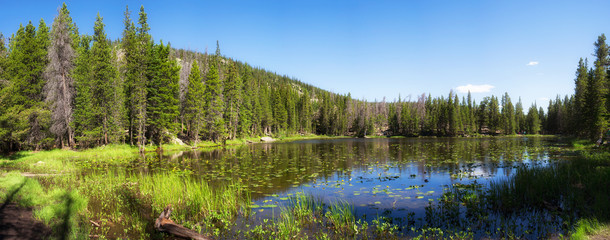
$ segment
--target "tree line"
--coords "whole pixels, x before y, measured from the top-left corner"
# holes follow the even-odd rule
[[[608,62],[608,48],[603,34],[595,44],[596,48],[594,67],[588,70],[587,60],[580,60],[576,74],[575,95],[550,101],[547,112],[533,104],[526,112],[519,98],[515,106],[508,94],[486,97],[477,103],[470,95],[460,98],[451,91],[447,97],[433,97],[423,94],[414,99],[399,99],[394,102],[357,100],[350,96],[326,91],[292,78],[222,56],[218,42],[214,54],[172,48],[169,43],[156,42],[151,35],[144,6],[140,7],[137,22],[132,21],[128,6],[125,11],[123,32],[120,39],[112,41],[106,37],[104,20],[98,13],[92,35],[79,34],[78,28],[71,18],[67,5],[63,4],[50,27],[41,19],[37,28],[30,22],[25,26],[21,26],[7,41],[0,33],[0,150],[4,152],[61,147],[81,148],[116,143],[128,143],[143,148],[148,144],[160,145],[176,138],[193,143],[203,140],[219,141],[250,136],[295,134],[310,134],[364,136],[368,135],[435,136],[466,136],[478,134],[553,133],[570,134],[594,138],[599,137],[608,125]]]

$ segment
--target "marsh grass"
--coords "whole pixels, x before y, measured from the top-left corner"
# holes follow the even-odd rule
[[[515,175],[509,178],[491,183],[487,197],[488,202],[492,208],[505,213],[519,211],[525,209],[542,210],[560,216],[563,220],[565,229],[576,229],[575,234],[580,235],[592,225],[596,225],[595,221],[606,222],[610,221],[610,189],[608,185],[610,181],[610,152],[583,152],[580,157],[545,167],[520,168]],[[594,221],[584,220],[576,222],[580,219],[596,219]]]
[[[161,210],[170,203],[174,208],[175,219],[180,219],[181,217],[199,220],[217,216],[211,213],[219,214],[226,217],[233,216],[245,209],[249,208],[250,200],[249,194],[239,185],[229,185],[212,188],[206,182],[202,182],[170,173],[166,173],[149,176],[140,176],[131,178],[132,181],[138,181],[138,186],[142,194],[151,198],[153,208]]]
[[[328,211],[324,214],[329,221],[332,227],[336,229],[337,232],[344,234],[352,234],[358,231],[355,225],[354,209],[352,205],[345,201],[340,200],[329,204]]]
[[[170,172],[151,175],[145,174],[127,174],[121,171],[104,174],[88,175],[79,180],[84,192],[92,200],[88,207],[92,220],[102,223],[101,229],[95,229],[95,233],[111,237],[149,238],[155,235],[153,227],[154,220],[166,206],[171,205],[173,210],[172,219],[177,223],[189,228],[202,231],[210,235],[216,235],[227,229],[239,214],[246,216],[249,212],[250,196],[240,185],[231,185],[210,187],[206,182],[198,181],[194,179]]]
[[[303,194],[290,198],[288,205],[279,207],[278,217],[267,220],[263,224],[235,223],[247,220],[252,213],[250,209],[250,192],[243,186],[235,184],[212,186],[191,173],[170,168],[146,172],[133,173],[125,168],[133,162],[144,165],[149,164],[149,155],[142,161],[137,148],[124,145],[110,145],[81,151],[57,150],[38,152],[23,152],[1,158],[0,166],[8,166],[12,169],[37,173],[57,173],[53,176],[35,179],[24,178],[18,173],[10,173],[0,178],[0,197],[6,199],[9,195],[25,206],[34,206],[36,217],[57,229],[66,229],[74,238],[80,234],[91,234],[106,238],[150,239],[165,237],[153,229],[154,220],[165,206],[172,204],[174,211],[172,217],[174,221],[187,227],[221,239],[249,238],[260,239],[342,239],[397,238],[405,226],[388,218],[377,218],[372,222],[356,221],[353,205],[340,201],[326,204],[319,198]],[[515,219],[511,213],[522,210],[547,213],[552,212],[565,221],[565,229],[573,229],[572,235],[577,236],[579,231],[584,231],[586,235],[607,229],[609,198],[607,184],[610,179],[610,153],[589,153],[583,151],[581,159],[540,167],[518,169],[513,177],[491,183],[489,189],[476,185],[455,185],[443,197],[431,203],[429,215],[435,217],[424,220],[427,224],[413,224],[407,218],[407,226],[412,228],[409,236],[419,235],[425,238],[454,237],[473,238],[472,229],[487,227],[492,237],[527,237],[535,235],[515,235],[511,221]],[[575,224],[581,218],[597,219],[601,225],[582,223]],[[306,136],[289,137],[280,135],[280,141],[289,141],[310,138]],[[183,150],[191,146],[172,145],[164,151]],[[506,218],[498,224],[489,226],[489,222],[498,216]],[[227,145],[245,144],[246,140],[227,141]],[[546,220],[542,217],[532,220],[533,225]],[[200,143],[205,146],[215,147],[219,144]],[[96,171],[87,171],[91,166],[97,166]],[[95,222],[100,227],[92,227],[89,221]]]

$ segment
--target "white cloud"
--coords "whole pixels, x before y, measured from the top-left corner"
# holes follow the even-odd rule
[[[489,92],[495,87],[489,84],[477,85],[468,84],[464,86],[459,86],[455,89],[459,92],[462,93],[466,93],[470,91],[472,93],[480,93]]]
[[[526,65],[529,66],[534,66],[539,64],[539,62],[537,61],[531,61]]]
[[[540,98],[537,99],[543,102],[547,102],[551,99],[544,97]]]

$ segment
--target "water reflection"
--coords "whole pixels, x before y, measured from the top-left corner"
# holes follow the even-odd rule
[[[214,184],[238,181],[249,187],[255,204],[263,209],[260,215],[270,214],[265,206],[276,206],[286,201],[289,196],[301,192],[323,197],[326,201],[345,200],[354,205],[361,216],[378,215],[386,209],[407,209],[421,215],[429,201],[434,201],[442,194],[445,187],[456,183],[469,184],[475,181],[485,184],[491,179],[509,176],[521,165],[543,165],[548,163],[552,156],[557,155],[562,144],[554,138],[429,138],[308,140],[285,143],[251,144],[232,148],[207,151],[193,151],[172,153],[164,156],[148,155],[143,159],[135,159],[127,165],[127,171],[151,174],[167,171],[174,171]]]

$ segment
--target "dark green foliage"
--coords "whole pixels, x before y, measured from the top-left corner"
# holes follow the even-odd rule
[[[8,83],[6,74],[7,64],[7,58],[8,52],[6,46],[6,40],[3,35],[4,34],[0,33],[0,92]]]
[[[150,56],[149,54],[150,64],[148,70],[149,81],[147,85],[147,123],[151,136],[155,143],[161,146],[165,140],[176,132],[178,128],[177,120],[179,112],[178,90],[179,68],[175,60],[170,59],[169,55],[171,48],[169,44],[165,47],[163,43],[153,46]]]
[[[519,100],[516,105],[515,108],[515,126],[517,130],[518,133],[522,133],[526,128],[525,118],[523,106],[521,100],[521,98],[519,98]]]
[[[534,104],[529,108],[528,113],[526,119],[526,129],[527,133],[532,134],[538,134],[540,131],[541,124],[540,119],[539,112],[536,105]]]
[[[251,136],[317,133],[331,135],[469,136],[475,134],[551,133],[570,134],[598,138],[608,127],[610,103],[608,72],[608,47],[602,34],[596,42],[595,65],[589,71],[586,60],[580,60],[576,74],[574,96],[558,97],[551,101],[546,112],[533,106],[524,114],[521,98],[514,106],[507,92],[500,97],[489,96],[476,103],[470,94],[461,97],[451,91],[447,97],[419,96],[416,100],[399,98],[396,102],[355,100],[349,95],[334,94],[290,78],[222,56],[217,42],[216,54],[210,55],[153,44],[143,5],[136,25],[130,18],[130,12],[126,8],[122,40],[113,43],[107,39],[101,17],[96,18],[93,37],[79,35],[78,29],[69,16],[67,6],[63,4],[59,11],[66,23],[64,32],[70,35],[72,48],[75,54],[66,66],[72,64],[73,96],[69,104],[63,106],[73,106],[73,121],[62,124],[67,131],[57,131],[57,116],[51,114],[50,109],[56,109],[57,98],[45,104],[43,100],[46,95],[60,96],[62,92],[56,89],[44,93],[45,80],[42,73],[49,63],[47,49],[52,46],[48,26],[41,20],[37,29],[32,23],[20,27],[12,37],[7,49],[0,34],[0,147],[4,151],[49,147],[53,145],[52,132],[71,145],[70,128],[74,133],[74,142],[79,146],[91,146],[128,140],[142,149],[149,143],[161,144],[171,136],[182,137],[190,140],[207,139],[215,141]]]
[[[607,82],[608,50],[608,46],[605,41],[606,40],[605,35],[601,34],[595,44],[596,49],[595,52],[596,59],[594,63],[594,68],[587,85],[585,101],[585,107],[587,114],[587,135],[592,139],[596,139],[602,136],[602,134],[608,125],[607,122],[608,113],[606,103],[607,93],[608,95]]]
[[[580,58],[576,72],[575,84],[574,103],[574,123],[573,125],[574,133],[579,136],[584,136],[586,127],[586,111],[587,113],[586,105],[587,107],[586,101],[588,85],[588,70],[587,61]]]
[[[312,132],[312,124],[313,116],[312,103],[311,97],[308,91],[306,89],[301,96],[298,103],[300,124],[299,125],[299,132],[302,133],[308,133]]]
[[[242,79],[242,90],[241,88],[242,96],[240,104],[238,119],[239,123],[238,130],[238,136],[241,137],[247,136],[252,133],[253,113],[253,103],[255,99],[253,99],[254,90],[250,87],[253,83],[250,65],[249,66],[244,67],[244,73]]]
[[[185,121],[187,126],[187,136],[191,139],[195,140],[196,143],[199,139],[199,135],[203,126],[203,117],[205,112],[203,108],[204,102],[204,87],[202,82],[203,80],[201,76],[197,61],[194,61],[191,70],[190,74],[188,78],[188,87],[187,91],[185,95],[184,114]]]
[[[226,129],[223,117],[224,101],[223,103],[221,83],[218,74],[218,70],[215,63],[213,62],[207,75],[207,80],[205,85],[204,98],[204,104],[205,118],[204,116],[205,128],[204,130],[206,138],[215,142],[224,139],[226,135]]]
[[[287,122],[288,118],[288,114],[286,109],[285,102],[284,103],[285,98],[281,95],[282,90],[277,90],[273,91],[272,90],[273,96],[272,106],[273,112],[273,127],[276,132],[280,132],[282,130],[286,129],[288,125]]]
[[[225,108],[224,115],[224,120],[227,125],[227,130],[228,138],[231,139],[236,138],[238,130],[239,110],[241,108],[242,98],[242,81],[239,75],[236,64],[233,62],[229,62],[229,69],[227,78],[224,82],[224,92],[223,92]]]
[[[42,101],[44,99],[43,88],[45,84],[43,73],[47,63],[48,30],[45,23],[41,20],[38,31],[31,22],[26,27],[20,26],[16,34],[10,39],[8,56],[3,61],[4,68],[2,76],[7,78],[6,81],[2,80],[2,87],[0,91],[0,147],[2,151],[11,151],[31,148],[36,149],[50,144],[47,138],[51,136],[49,132],[50,113]],[[44,139],[46,143],[40,142]]]
[[[13,84],[13,95],[12,100],[13,104],[18,104],[22,105],[26,108],[32,107],[43,100],[42,89],[44,85],[42,74],[46,65],[46,46],[48,46],[48,39],[45,43],[45,38],[48,38],[47,32],[37,31],[45,36],[37,37],[34,25],[30,22],[24,29],[21,25],[14,38],[11,39],[10,48],[8,74]],[[45,23],[41,21],[41,27]]]
[[[126,7],[124,24],[125,28],[123,32],[122,47],[125,54],[122,71],[125,80],[124,89],[125,93],[129,135],[129,141],[133,144],[134,140],[139,147],[141,152],[146,143],[146,139],[145,135],[146,131],[147,97],[147,84],[148,78],[147,74],[150,52],[150,43],[151,37],[148,32],[147,16],[142,5],[139,15],[139,25],[137,28],[129,17],[130,13]]]
[[[78,30],[78,28],[70,16],[70,12],[67,7],[65,1],[62,5],[61,9],[59,11],[64,17],[65,15],[65,20],[67,23],[68,31],[72,39],[72,48],[75,49],[79,46],[79,42],[80,36]]]
[[[115,60],[110,43],[106,36],[102,19],[98,14],[94,27],[93,44],[91,50],[91,81],[90,90],[92,102],[93,127],[92,131],[98,137],[102,144],[114,143],[122,139],[123,135],[123,125],[122,121],[123,113],[123,94],[122,83],[118,77],[118,72],[115,64]]]
[[[514,134],[515,132],[515,111],[511,100],[508,94],[509,93],[505,93],[502,98],[502,108],[501,115],[503,131],[506,134]]]
[[[93,107],[92,90],[91,92],[93,82],[91,80],[92,76],[91,57],[91,47],[92,37],[85,35],[80,37],[79,44],[76,50],[77,54],[73,75],[75,85],[75,89],[74,114],[73,128],[75,129],[75,138],[79,145],[86,146],[84,147],[90,146],[97,142],[98,136],[94,131],[95,125],[95,121],[94,114],[91,110]]]

